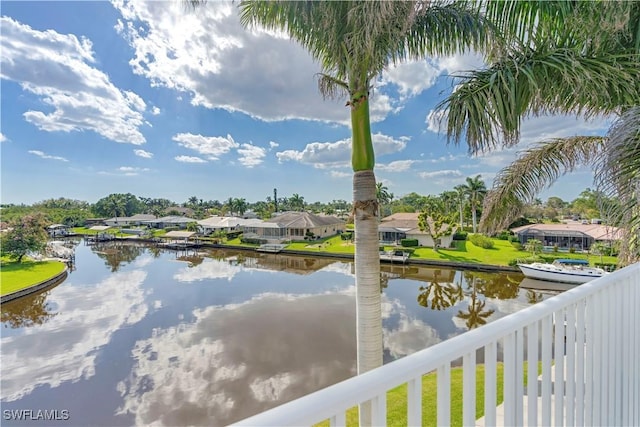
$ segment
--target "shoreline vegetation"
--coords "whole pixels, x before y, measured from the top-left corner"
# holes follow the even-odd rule
[[[470,240],[454,241],[456,248],[438,248],[418,247],[408,248],[385,245],[380,249],[389,250],[399,250],[411,252],[408,263],[465,268],[511,271],[519,271],[513,264],[516,259],[527,260],[532,258],[532,254],[516,248],[508,241],[493,238],[493,248],[487,249],[476,246]],[[0,273],[0,295],[4,295],[36,285],[59,274],[65,267],[64,263],[57,261],[41,261],[25,260],[21,264],[2,257]],[[290,242],[282,253],[317,256],[332,256],[352,259],[355,247],[352,241],[342,240],[341,235],[315,241]],[[543,259],[560,258],[586,259],[592,264],[616,265],[617,261],[616,257],[576,253],[548,252],[541,254]],[[260,245],[242,243],[240,238],[229,239],[218,237],[197,239],[200,245],[207,247],[254,250]],[[113,238],[118,240],[135,241],[150,243],[157,243],[165,233],[161,230],[154,233],[152,238],[142,238],[118,232],[112,234]],[[94,231],[83,228],[72,229],[79,237],[95,235]]]
[[[385,251],[394,250],[400,250],[410,252],[409,263],[435,263],[457,267],[469,265],[503,268],[510,271],[514,270],[516,260],[531,260],[538,257],[542,261],[550,261],[556,258],[586,259],[592,265],[601,264],[615,266],[618,261],[616,257],[582,253],[556,252],[546,252],[538,253],[534,256],[529,252],[519,249],[508,241],[495,238],[491,238],[494,247],[487,249],[474,245],[470,240],[454,240],[455,247],[434,249],[430,247],[406,247],[386,245],[379,247]],[[289,242],[282,253],[306,253],[310,255],[346,257],[354,255],[355,246],[352,240],[343,240],[340,234],[323,239]],[[229,247],[235,249],[240,249],[244,248],[249,250],[259,248],[258,244],[243,243],[239,237],[228,239],[224,237],[198,237],[196,241],[191,239],[190,243],[197,241],[199,245],[221,248]],[[165,230],[154,230],[153,234],[147,238],[136,237],[129,234],[108,232],[116,239],[146,242],[155,242],[162,241]],[[97,234],[94,230],[79,227],[72,230],[79,236]]]

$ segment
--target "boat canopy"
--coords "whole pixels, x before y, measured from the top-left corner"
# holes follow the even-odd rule
[[[557,259],[556,262],[564,264],[577,265],[589,265],[589,263],[587,260],[573,259]]]

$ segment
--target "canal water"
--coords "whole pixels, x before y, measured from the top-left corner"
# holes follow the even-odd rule
[[[129,425],[225,425],[356,375],[355,289],[352,262],[332,259],[224,250],[172,251],[121,242],[89,246],[77,241],[75,268],[64,282],[49,291],[2,305],[1,374],[2,425],[89,425],[106,426]],[[519,310],[552,294],[519,288],[522,274],[488,273],[411,266],[383,265],[381,276],[385,364]],[[47,410],[50,420],[36,419]],[[17,416],[27,417],[27,421],[15,421]]]

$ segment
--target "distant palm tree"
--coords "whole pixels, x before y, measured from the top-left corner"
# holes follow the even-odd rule
[[[289,199],[289,204],[291,208],[292,209],[298,211],[304,211],[305,207],[304,197],[303,197],[296,193],[294,193]]]
[[[224,205],[227,211],[230,216],[233,216],[236,208],[235,202],[236,204],[236,199],[229,197],[229,198],[225,203],[225,205]]]
[[[382,205],[390,203],[393,198],[393,194],[389,192],[387,187],[383,183],[379,182],[376,185],[376,199],[378,203],[378,218],[380,219],[382,215],[381,214]]]
[[[470,203],[472,215],[473,232],[476,233],[477,229],[477,210],[482,204],[484,197],[487,192],[486,186],[480,175],[478,175],[474,178],[468,177],[466,179],[466,184],[463,185],[463,189]]]
[[[464,227],[464,223],[463,214],[465,199],[465,194],[464,185],[459,185],[454,187],[455,192],[456,190],[458,203],[459,211],[459,215],[460,227]]]
[[[233,205],[237,213],[241,216],[243,216],[246,211],[247,211],[248,207],[247,201],[243,198],[237,198],[233,200]]]

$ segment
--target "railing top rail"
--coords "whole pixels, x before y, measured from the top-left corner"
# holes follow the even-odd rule
[[[607,275],[601,277],[520,311],[492,322],[482,327],[452,338],[376,369],[341,382],[296,400],[241,421],[236,425],[276,425],[285,426],[310,425],[373,398],[380,393],[436,369],[443,364],[449,362],[499,339],[517,330],[589,297],[628,277],[640,276],[640,262]]]

